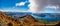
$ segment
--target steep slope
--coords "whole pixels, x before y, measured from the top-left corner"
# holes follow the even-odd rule
[[[45,24],[41,23],[33,17],[30,15],[28,15],[28,14],[22,17],[14,19],[14,18],[7,15],[6,13],[0,12],[0,26],[55,26],[60,25],[60,23],[56,24],[57,25],[53,24]]]
[[[17,19],[15,19],[9,16],[2,12],[0,12],[0,26],[32,26],[36,25],[37,26],[41,24],[30,15],[27,15]]]
[[[16,20],[12,18],[4,13],[0,12],[0,22],[1,24],[0,25],[3,26],[11,26],[9,25],[14,26],[19,26],[21,24],[17,22],[14,21]]]
[[[33,17],[32,16],[27,14],[27,15],[22,17],[18,19],[21,23],[22,25],[27,26],[38,25],[39,25],[41,24],[37,21],[39,20],[37,20]]]

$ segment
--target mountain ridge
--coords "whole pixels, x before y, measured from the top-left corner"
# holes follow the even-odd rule
[[[51,25],[49,24],[45,24],[41,23],[32,16],[28,14],[22,17],[15,19],[10,16],[9,16],[5,13],[4,12],[0,12],[0,26],[55,26],[60,24],[59,22],[56,24]]]
[[[36,23],[41,24],[37,21],[31,16],[30,15],[26,15],[25,17],[22,18],[14,19],[14,18],[12,18],[9,16],[2,12],[0,12],[0,21],[3,25],[0,24],[1,26],[6,26],[7,25],[7,26],[10,26],[11,25],[11,26],[21,26],[22,25],[22,26],[28,26],[33,24],[34,25]],[[5,22],[3,23],[3,22]],[[4,24],[5,23],[5,25]],[[35,20],[35,21],[34,20]],[[36,21],[36,22],[35,21]],[[7,24],[8,24],[8,25]]]

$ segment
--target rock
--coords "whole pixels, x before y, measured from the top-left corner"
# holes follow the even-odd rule
[[[60,21],[55,25],[56,26],[60,26]]]

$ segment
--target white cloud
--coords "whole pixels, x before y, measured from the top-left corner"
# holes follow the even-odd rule
[[[18,9],[10,10],[4,10],[0,9],[0,11],[5,12],[29,12],[27,11],[17,10]]]
[[[19,2],[21,3],[16,3],[16,6],[24,6],[26,2]]]
[[[45,9],[43,8],[47,5],[47,1],[49,0],[29,0],[30,4],[27,6],[29,6],[29,10],[27,10],[34,13],[39,12],[43,10]]]
[[[49,0],[29,0],[30,4],[27,6],[29,6],[29,10],[27,10],[33,13],[60,13],[60,12],[57,11],[60,9],[60,3],[59,5],[60,0],[58,3],[58,0],[54,0],[56,1],[52,0],[48,1]],[[52,10],[46,10],[46,5],[48,9],[49,8],[53,9],[55,10],[50,11]],[[53,1],[54,1],[54,2],[53,3]]]
[[[60,0],[50,0],[49,3],[51,6],[55,6],[59,9],[57,10],[60,10]]]
[[[57,6],[49,5],[45,8],[51,8],[56,10],[60,9],[59,8],[58,4]]]

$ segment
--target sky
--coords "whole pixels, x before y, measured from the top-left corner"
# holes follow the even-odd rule
[[[20,11],[24,11],[28,10],[28,4],[29,4],[28,0],[0,0],[0,10],[3,11],[12,11],[12,12],[16,11],[16,12]]]
[[[26,12],[39,13],[60,13],[60,0],[0,0],[0,11],[7,12]]]

